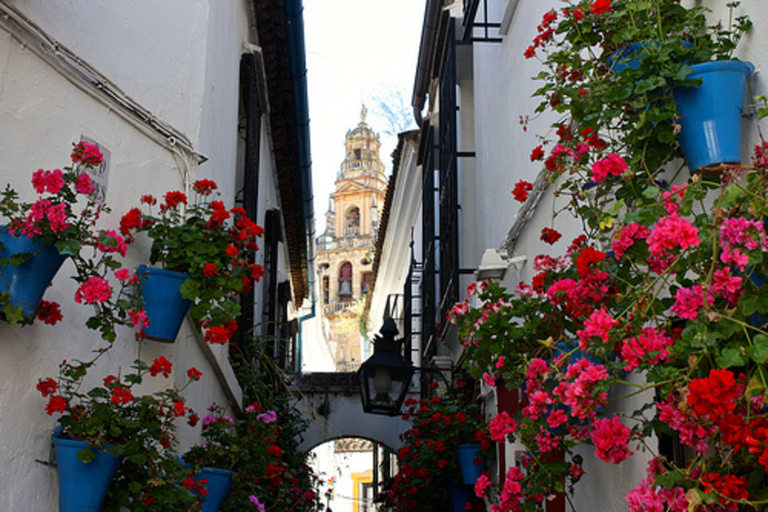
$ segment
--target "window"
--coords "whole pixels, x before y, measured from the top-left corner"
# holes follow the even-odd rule
[[[353,270],[351,262],[345,262],[340,268],[339,276],[338,280],[339,286],[338,296],[340,301],[352,301],[352,272]]]
[[[362,294],[367,294],[369,290],[370,283],[372,279],[372,272],[366,272],[362,274],[361,291]]]

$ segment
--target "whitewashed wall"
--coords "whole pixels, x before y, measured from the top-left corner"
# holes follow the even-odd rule
[[[243,43],[248,42],[245,3],[190,0],[119,2],[82,1],[75,4],[64,0],[36,1],[17,0],[7,2],[110,80],[143,107],[188,137],[195,149],[210,159],[198,167],[193,160],[188,169],[190,180],[203,177],[217,180],[228,205],[233,207],[236,191],[239,64]],[[114,108],[85,93],[0,28],[0,183],[8,182],[28,200],[35,198],[30,183],[32,171],[66,166],[72,143],[87,135],[109,150],[111,154],[107,200],[115,213],[102,218],[103,225],[116,229],[120,217],[146,193],[158,195],[184,187],[184,168],[169,150],[115,113]],[[0,511],[56,510],[58,482],[53,468],[36,463],[35,459],[48,460],[54,418],[44,414],[45,401],[34,388],[39,378],[55,375],[62,359],[88,358],[90,352],[106,343],[84,325],[90,310],[73,303],[74,282],[69,279],[71,264],[65,263],[44,298],[62,303],[64,320],[54,327],[39,323],[21,328],[0,321],[0,469]],[[202,370],[204,377],[185,392],[189,405],[201,413],[213,402],[223,404],[240,393],[222,347],[206,347],[187,320],[174,345],[149,342],[142,355],[148,361],[162,354],[174,363],[174,374],[169,380],[153,378],[147,388],[184,383],[190,365]],[[99,363],[94,382],[121,368],[125,372],[139,353],[132,331],[120,332],[115,348]],[[265,207],[278,205],[267,127],[263,126],[259,221],[263,220]],[[128,253],[129,269],[147,261],[149,244],[141,237]],[[198,440],[199,432],[183,424],[178,428],[183,450]]]

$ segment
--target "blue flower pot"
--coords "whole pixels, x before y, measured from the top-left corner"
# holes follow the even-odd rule
[[[203,467],[200,473],[195,474],[194,480],[199,481],[205,479],[207,480],[206,487],[208,491],[201,508],[202,512],[218,512],[223,503],[230,491],[232,484],[232,471],[208,467]]]
[[[750,62],[730,61],[713,61],[690,66],[694,70],[687,78],[692,79],[702,79],[701,87],[676,87],[674,93],[681,129],[678,135],[688,166],[692,172],[705,171],[707,167],[722,164],[737,164],[741,162],[741,120],[745,94],[746,78],[754,71],[754,67]]]
[[[100,510],[110,485],[122,459],[105,452],[97,452],[95,457],[89,463],[84,463],[77,458],[78,452],[85,449],[90,449],[87,443],[62,437],[62,429],[59,425],[54,431],[52,438],[55,449],[59,478],[59,512],[81,512],[92,511],[96,512]]]
[[[179,290],[180,285],[190,276],[184,273],[156,268],[150,268],[142,265],[136,270],[141,279],[141,292],[150,326],[144,329],[148,339],[170,343],[174,342],[187,311],[191,305],[191,301],[183,298]]]
[[[33,254],[32,258],[17,267],[7,266],[0,267],[0,292],[8,291],[11,305],[21,307],[25,321],[30,322],[34,320],[39,303],[45,291],[67,256],[59,253],[55,246],[38,242],[23,235],[17,238],[8,232],[7,228],[1,228],[0,233],[0,240],[5,248],[0,253],[1,258],[8,258],[14,255],[26,253]]]
[[[467,487],[453,483],[451,483],[446,486],[451,508],[453,512],[462,512],[466,511],[466,505],[472,501],[473,495],[472,491]]]
[[[458,464],[461,471],[463,483],[469,485],[474,485],[477,480],[485,469],[486,465],[485,460],[479,465],[475,465],[475,459],[479,456],[480,444],[460,444],[453,449],[456,455]]]

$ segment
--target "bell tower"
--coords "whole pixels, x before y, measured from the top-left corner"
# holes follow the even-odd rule
[[[326,230],[317,240],[317,269],[319,274],[320,298],[327,324],[326,335],[335,356],[338,371],[355,371],[361,362],[361,343],[359,325],[359,318],[362,312],[362,299],[367,292],[372,274],[372,253],[379,227],[380,213],[386,195],[387,179],[379,154],[381,145],[379,137],[366,122],[367,110],[363,104],[358,125],[346,133],[345,140],[345,157],[336,176],[335,191],[330,195],[329,209],[326,215]]]

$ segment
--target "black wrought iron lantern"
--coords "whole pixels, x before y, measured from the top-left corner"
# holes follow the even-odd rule
[[[392,416],[399,415],[415,369],[410,361],[402,356],[402,340],[395,340],[398,330],[393,319],[387,317],[379,333],[374,339],[374,354],[362,364],[357,373],[359,380],[364,413],[388,415]]]

